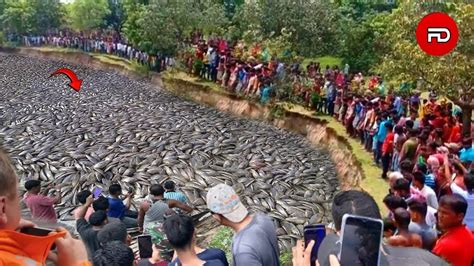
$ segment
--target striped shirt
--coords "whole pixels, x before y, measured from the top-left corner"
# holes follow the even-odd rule
[[[181,202],[185,204],[187,204],[187,199],[185,195],[183,193],[179,192],[171,191],[173,192],[165,192],[164,194],[164,198],[169,199],[176,200]]]

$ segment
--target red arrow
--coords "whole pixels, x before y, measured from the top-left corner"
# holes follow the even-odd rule
[[[81,88],[82,80],[78,79],[77,75],[71,70],[67,68],[63,68],[59,69],[50,75],[50,78],[55,75],[60,74],[65,74],[69,78],[71,82],[69,85],[70,87],[78,92],[79,92],[80,88]]]

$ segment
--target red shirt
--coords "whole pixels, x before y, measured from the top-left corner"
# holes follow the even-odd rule
[[[394,144],[394,134],[395,133],[391,132],[389,133],[388,133],[383,143],[382,148],[382,153],[385,154],[390,154],[393,152]]]
[[[30,210],[33,218],[36,219],[46,221],[56,222],[57,218],[56,213],[53,207],[55,200],[54,198],[48,197],[40,194],[36,195],[28,193],[27,192],[24,198],[24,201]]]
[[[468,229],[465,225],[463,225],[450,230],[438,239],[435,246],[432,251],[435,254],[445,259],[454,266],[471,266],[474,261],[474,236]]]

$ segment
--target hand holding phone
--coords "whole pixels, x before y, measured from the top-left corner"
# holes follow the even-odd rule
[[[317,255],[319,247],[323,240],[326,235],[326,232],[325,225],[321,224],[316,224],[318,225],[308,225],[304,227],[304,232],[305,248],[307,247],[311,240],[313,240],[314,244],[311,251],[311,259],[310,257],[311,266],[314,266],[317,259]]]
[[[93,197],[94,199],[98,199],[101,194],[103,190],[102,188],[98,187],[96,187],[93,192]]]

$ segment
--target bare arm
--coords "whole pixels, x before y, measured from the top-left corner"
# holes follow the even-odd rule
[[[80,207],[77,216],[78,214],[78,219],[80,219],[84,218],[86,213],[87,213],[88,208],[90,207],[94,200],[92,195],[90,195],[86,200],[86,202]]]
[[[137,222],[139,227],[140,231],[143,231],[143,227],[145,214],[148,210],[150,206],[151,205],[147,202],[143,202],[140,206],[138,214]]]
[[[193,209],[189,206],[181,202],[176,200],[170,200],[172,199],[168,200],[168,204],[170,208],[178,208],[188,213],[192,212]]]

